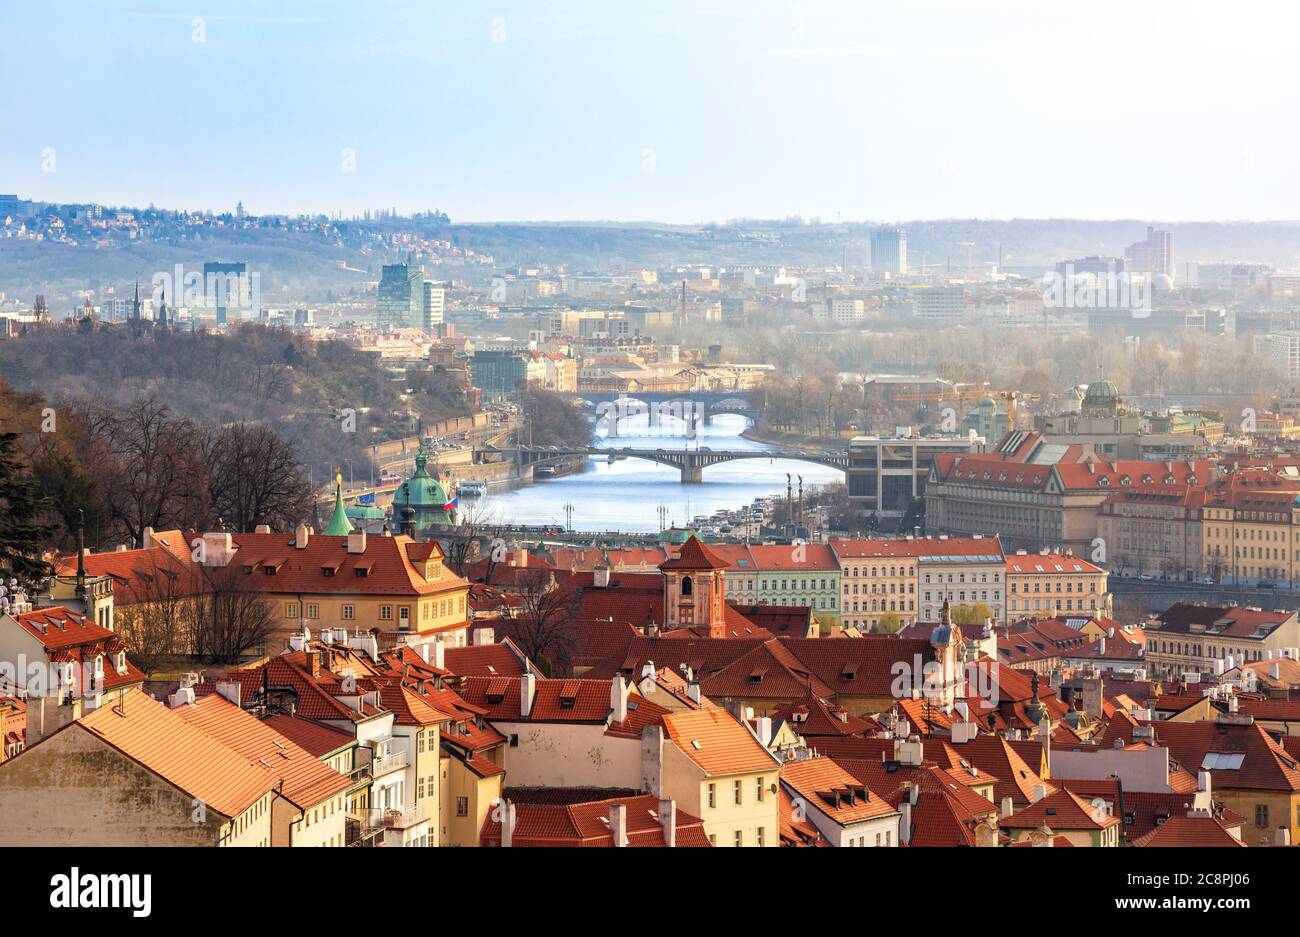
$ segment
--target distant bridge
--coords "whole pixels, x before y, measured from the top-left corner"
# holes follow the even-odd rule
[[[806,462],[834,468],[847,473],[849,461],[848,452],[813,452],[801,450],[715,450],[706,448],[696,449],[651,449],[575,447],[522,446],[510,448],[487,448],[474,450],[475,463],[512,460],[522,467],[564,458],[583,457],[596,455],[615,458],[639,458],[674,467],[680,471],[682,483],[699,483],[703,481],[702,474],[704,468],[726,462],[743,459],[789,460]]]
[[[706,418],[720,414],[735,414],[753,417],[758,416],[761,408],[753,400],[758,392],[751,390],[737,391],[655,391],[615,392],[579,391],[573,396],[582,400],[584,409],[595,414],[598,419],[608,416],[627,417],[648,414],[653,422],[657,415],[670,416],[689,421],[691,415]]]

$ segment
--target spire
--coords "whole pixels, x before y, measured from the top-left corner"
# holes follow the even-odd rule
[[[336,476],[336,496],[335,505],[332,517],[324,531],[324,535],[335,536],[346,536],[354,529],[346,514],[342,497],[342,476],[339,472]]]

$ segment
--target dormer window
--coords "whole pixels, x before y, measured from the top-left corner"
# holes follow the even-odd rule
[[[127,667],[125,651],[117,651],[115,666],[119,675],[124,675],[127,671]]]

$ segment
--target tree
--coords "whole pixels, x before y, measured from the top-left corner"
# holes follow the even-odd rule
[[[877,630],[881,632],[894,633],[900,629],[901,625],[901,620],[899,615],[894,612],[886,612],[881,615],[878,621]]]
[[[200,567],[201,587],[194,598],[194,631],[192,652],[196,657],[216,663],[237,663],[247,651],[265,648],[274,631],[274,608],[270,599],[252,586],[236,563],[225,566]]]
[[[43,556],[46,543],[55,529],[39,519],[49,505],[40,499],[36,479],[20,464],[17,454],[18,435],[14,433],[0,434],[0,568],[6,569],[27,588],[31,588],[51,572]]]
[[[993,613],[988,606],[982,603],[976,603],[972,605],[958,605],[951,608],[952,619],[955,624],[982,624],[985,620],[993,617]]]
[[[131,660],[147,674],[151,673],[171,657],[190,652],[196,612],[196,589],[201,583],[201,575],[169,559],[160,562],[155,551],[146,568],[138,571],[132,585],[132,603],[120,605],[117,615],[118,627],[130,648]]]
[[[557,393],[521,384],[520,393],[521,408],[529,428],[522,431],[524,442],[530,438],[537,444],[564,446],[584,446],[591,440],[591,428],[581,410],[567,398]]]
[[[465,579],[467,569],[479,559],[486,559],[486,571],[483,577],[484,584],[490,584],[495,566],[504,559],[505,546],[502,535],[506,527],[496,521],[494,513],[471,501],[459,511],[459,523],[452,529],[443,546],[447,564],[459,576]]]
[[[557,584],[551,571],[544,569],[528,569],[517,579],[513,590],[520,598],[519,605],[507,604],[502,610],[511,638],[529,658],[548,671],[554,665],[565,666],[572,651],[572,637],[569,632],[569,623],[575,613],[577,593]]]
[[[219,517],[233,530],[250,531],[260,524],[267,524],[277,530],[290,530],[310,515],[314,503],[312,490],[301,470],[295,447],[265,426],[238,422],[210,435],[210,445],[205,447],[208,470],[209,526]]]

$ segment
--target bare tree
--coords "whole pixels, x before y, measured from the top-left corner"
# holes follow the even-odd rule
[[[268,428],[259,424],[237,423],[210,434],[204,447],[209,476],[208,489],[210,500],[209,523],[220,517],[229,526],[238,531],[249,531],[259,524],[268,524],[274,529],[290,529],[310,515],[313,505],[313,491],[303,476],[295,447]]]
[[[515,583],[513,591],[519,598],[518,605],[509,604],[501,609],[511,637],[526,655],[544,668],[558,664],[564,666],[573,650],[573,644],[570,623],[575,614],[578,596],[574,590],[558,585],[551,571],[543,569],[532,569],[524,571]]]
[[[496,514],[477,503],[469,503],[459,511],[459,522],[451,531],[445,542],[444,551],[448,564],[462,578],[466,576],[466,570],[479,559],[486,559],[487,567],[483,582],[490,583],[494,567],[504,559],[504,526],[497,519]]]
[[[202,567],[203,589],[195,598],[195,625],[193,653],[199,658],[217,663],[237,663],[248,651],[265,648],[274,631],[273,602],[248,581],[236,563],[223,567]]]
[[[146,673],[151,673],[169,658],[190,653],[197,603],[196,590],[202,586],[201,576],[192,569],[167,559],[160,560],[155,552],[149,559],[145,568],[137,571],[131,586],[132,602],[118,606],[117,618],[120,632],[127,645],[130,659]]]

